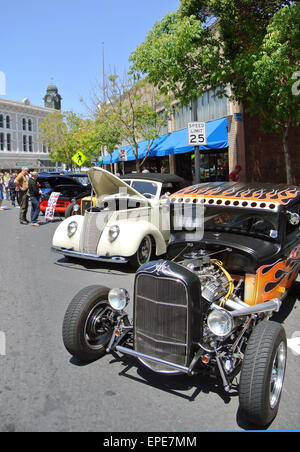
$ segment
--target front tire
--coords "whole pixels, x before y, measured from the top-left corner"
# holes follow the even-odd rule
[[[65,211],[65,218],[69,218],[70,216],[75,215],[74,210],[74,204],[72,203],[70,203],[67,207]]]
[[[285,371],[287,354],[287,344],[285,331],[281,325],[272,321],[266,320],[258,324],[253,331],[246,349],[241,371],[239,390],[239,400],[241,409],[248,421],[260,426],[264,426],[270,423],[275,417],[278,411],[282,389]]]
[[[64,344],[69,353],[82,362],[89,362],[97,359],[104,355],[108,344],[111,338],[113,330],[112,311],[107,300],[109,288],[101,286],[88,286],[77,293],[70,303],[64,317],[62,333]]]
[[[152,240],[150,236],[146,235],[142,240],[136,253],[132,256],[130,260],[130,264],[134,270],[137,270],[140,266],[149,262],[151,258],[153,247]]]

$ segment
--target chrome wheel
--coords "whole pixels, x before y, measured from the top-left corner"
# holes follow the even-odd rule
[[[150,259],[152,251],[152,245],[151,238],[148,236],[146,236],[142,241],[138,250],[138,259],[139,265],[141,265],[147,263]]]
[[[109,315],[111,314],[111,310],[109,306],[102,301],[95,306],[88,316],[85,324],[84,333],[85,341],[88,347],[92,349],[97,349],[102,347],[108,343],[112,333],[112,325],[109,319]]]
[[[271,408],[275,407],[279,399],[282,390],[285,371],[286,357],[286,347],[284,342],[281,342],[278,347],[274,358],[271,375],[270,386],[270,404]]]

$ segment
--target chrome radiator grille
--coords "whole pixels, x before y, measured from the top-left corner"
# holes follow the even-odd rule
[[[186,287],[182,282],[175,279],[165,278],[160,278],[147,274],[141,274],[136,277],[135,296],[134,324],[135,326],[135,350],[142,353],[174,363],[185,366],[187,360],[188,338],[188,301]],[[147,365],[157,371],[170,371],[170,367],[148,360],[143,360]]]
[[[97,218],[98,212],[85,212],[84,221],[83,227],[81,235],[80,248],[82,252],[89,254],[97,254],[97,247],[102,231],[99,230],[97,226]]]

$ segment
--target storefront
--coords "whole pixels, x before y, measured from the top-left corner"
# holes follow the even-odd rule
[[[148,154],[144,165],[149,171],[168,172],[173,172],[191,182],[195,179],[194,168],[194,157],[195,147],[188,144],[188,136],[187,129],[183,129],[164,135],[154,141]],[[208,121],[206,124],[207,144],[204,146],[200,146],[200,182],[213,181],[219,181],[228,180],[228,143],[227,118],[222,118],[214,121]],[[129,145],[122,148],[125,159],[118,171],[127,173],[135,170],[135,156]],[[139,144],[138,156],[141,161],[146,156],[148,142],[144,141]],[[120,148],[112,153],[112,163],[119,163]],[[103,164],[110,165],[110,155],[103,158]]]

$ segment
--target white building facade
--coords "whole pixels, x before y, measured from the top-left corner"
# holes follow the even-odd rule
[[[14,171],[19,170],[25,166],[31,169],[46,170],[54,169],[58,166],[50,160],[48,148],[42,144],[40,137],[40,124],[48,114],[52,113],[56,110],[50,108],[32,105],[27,97],[21,102],[0,98],[0,170],[7,170]]]

